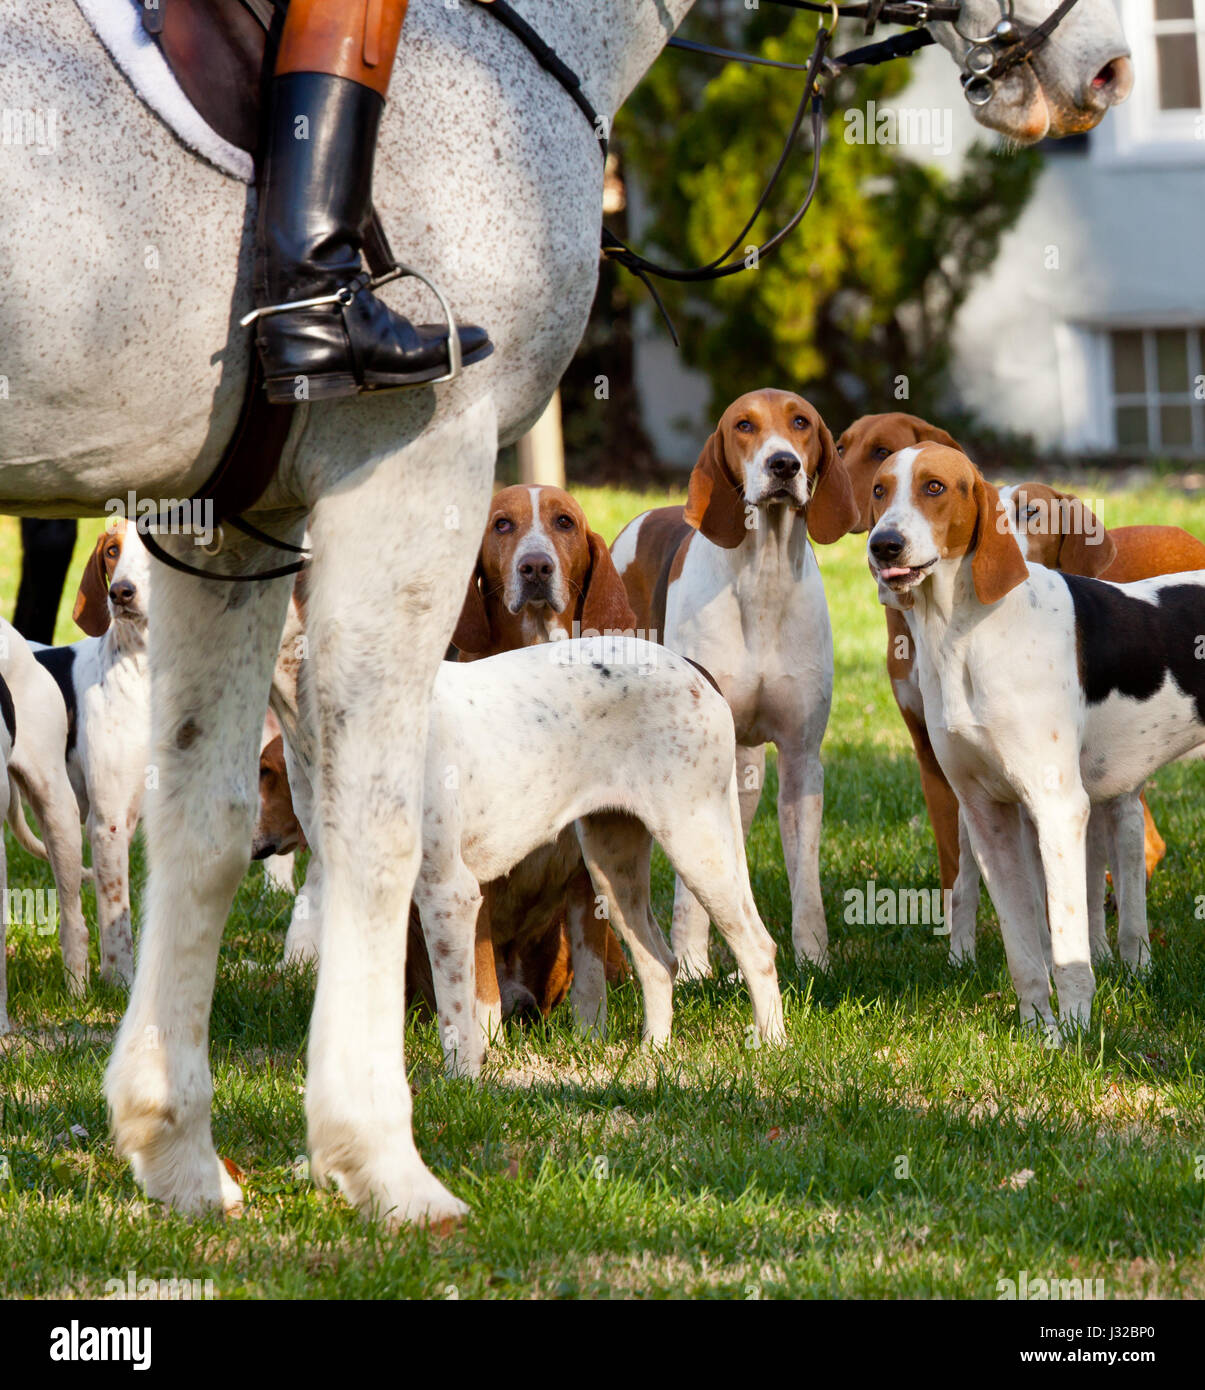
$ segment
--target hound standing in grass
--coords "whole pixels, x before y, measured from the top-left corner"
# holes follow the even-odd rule
[[[724,413],[691,474],[687,505],[655,509],[636,518],[618,535],[611,552],[643,631],[663,633],[665,645],[699,663],[713,676],[729,704],[735,721],[742,822],[747,835],[761,795],[767,741],[778,746],[779,823],[792,900],[792,938],[797,959],[826,964],[828,941],[819,877],[819,850],[824,778],[819,755],[831,705],[833,676],[832,637],[824,589],[809,538],[827,544],[839,539],[857,519],[850,486],[829,431],[812,405],[790,391],[761,390],[739,397]],[[679,881],[675,898],[672,942],[684,975],[709,975],[707,914]]]
[[[67,712],[66,763],[89,839],[96,890],[102,977],[129,984],[133,975],[133,950],[129,894],[129,848],[139,817],[148,771],[150,732],[150,682],[146,648],[149,557],[134,528],[118,518],[100,536],[82,578],[72,615],[89,637],[68,647],[35,648],[35,656],[57,681]]]
[[[1119,585],[1026,564],[999,496],[961,451],[928,443],[903,449],[884,462],[873,483],[869,562],[882,602],[904,612],[913,639],[925,719],[940,766],[958,797],[973,849],[997,910],[1022,1016],[1056,1035],[1042,941],[1048,912],[1053,973],[1063,1022],[1086,1026],[1094,991],[1089,942],[1087,836],[1090,802],[1099,802],[1114,821],[1119,852],[1115,862],[1121,959],[1136,968],[1149,959],[1140,788],[1153,771],[1205,741],[1205,664],[1198,647],[1205,628],[1205,571]],[[1093,877],[1092,892],[1103,891],[1103,871]],[[1025,811],[1037,835],[1026,833]]]

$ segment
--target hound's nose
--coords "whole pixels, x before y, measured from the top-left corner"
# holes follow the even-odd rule
[[[779,451],[768,458],[765,465],[768,472],[778,479],[785,482],[797,475],[800,470],[800,460],[796,455],[787,451]]]
[[[897,560],[906,545],[904,539],[898,531],[888,530],[875,533],[869,543],[869,549],[876,559],[885,564]]]
[[[134,599],[136,595],[136,587],[133,582],[127,579],[123,579],[113,583],[109,590],[109,597],[114,604],[120,607],[128,606]]]
[[[517,571],[521,578],[528,581],[547,580],[552,577],[555,566],[552,557],[545,553],[533,552],[521,557],[517,564]]]

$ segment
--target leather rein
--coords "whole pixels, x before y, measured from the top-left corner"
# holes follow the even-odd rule
[[[807,63],[784,62],[672,37],[666,46],[715,58],[806,73],[803,92],[777,162],[750,216],[726,249],[706,264],[690,269],[673,268],[650,260],[628,246],[604,226],[601,233],[601,254],[632,272],[645,284],[664,319],[676,347],[680,341],[652,278],[691,283],[714,281],[746,270],[777,248],[803,220],[817,191],[823,127],[821,81],[855,66],[875,65],[912,54],[937,41],[923,25],[947,21],[957,27],[963,4],[924,0],[859,0],[843,5],[806,0],[767,0],[781,7],[831,16],[831,28],[822,23]],[[1033,55],[1079,1],[1063,0],[1041,24],[1023,30],[1013,18],[1013,0],[997,0],[1002,16],[989,34],[977,39],[960,34],[971,45],[964,59],[961,81],[969,103],[981,106],[991,99],[997,81]],[[585,95],[579,77],[506,0],[475,0],[525,46],[539,65],[553,76],[591,124],[605,161],[608,149],[608,124]],[[267,545],[302,557],[290,563],[253,574],[220,573],[191,566],[163,548],[153,535],[163,517],[140,517],[136,525],[151,554],[173,569],[198,577],[228,582],[250,582],[294,575],[307,567],[311,558],[304,548],[273,538],[236,514],[219,518],[218,535],[225,524]],[[806,195],[787,221],[762,244],[748,249],[741,244],[766,207],[784,171],[797,136],[810,114],[812,168]],[[828,50],[840,18],[862,19],[868,37],[879,23],[908,26],[910,31],[830,57]],[[240,0],[270,32],[281,20],[288,0]],[[245,432],[253,392],[249,392],[235,437]],[[212,478],[190,500],[204,499],[214,493]],[[376,231],[387,253],[387,246],[378,224]]]

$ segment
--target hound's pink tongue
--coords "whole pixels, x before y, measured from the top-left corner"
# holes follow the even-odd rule
[[[911,572],[908,567],[896,567],[892,568],[885,568],[880,571],[880,578],[887,579],[905,576]]]

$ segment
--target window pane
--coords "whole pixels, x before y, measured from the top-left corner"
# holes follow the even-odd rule
[[[1156,20],[1193,19],[1193,0],[1155,0],[1154,10]]]
[[[1141,393],[1145,391],[1145,378],[1142,337],[1141,332],[1117,332],[1112,335],[1113,355],[1113,380],[1115,393]]]
[[[1160,424],[1163,447],[1182,447],[1191,445],[1191,407],[1185,406],[1162,406],[1160,412]]]
[[[1196,36],[1192,34],[1163,34],[1156,37],[1159,78],[1159,105],[1162,110],[1197,109],[1200,105],[1200,94]]]
[[[1190,390],[1187,353],[1187,334],[1181,330],[1163,330],[1156,333],[1156,348],[1158,368],[1158,390],[1165,394],[1181,394]]]
[[[1147,417],[1146,408],[1142,406],[1124,406],[1116,408],[1115,415],[1118,446],[1122,448],[1137,446],[1145,446],[1147,442]]]

